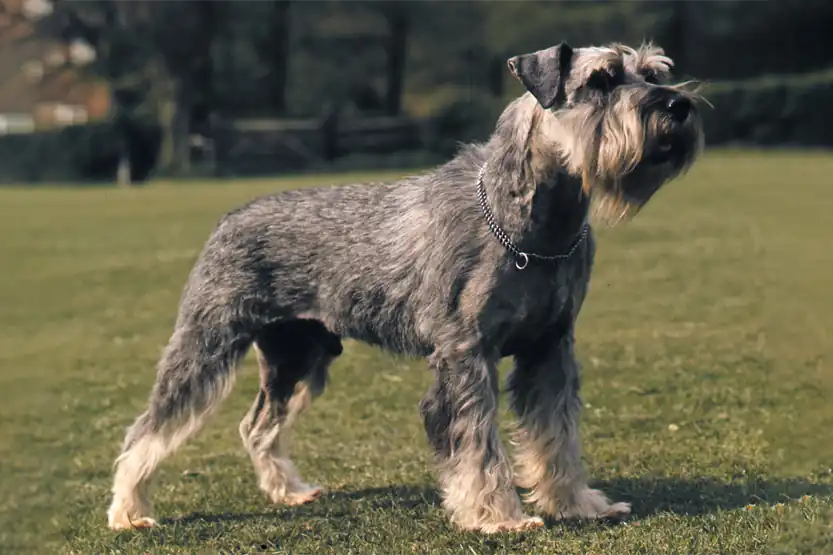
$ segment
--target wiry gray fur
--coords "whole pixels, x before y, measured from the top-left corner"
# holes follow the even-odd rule
[[[672,61],[654,46],[573,49],[563,45],[511,59],[510,69],[529,91],[505,109],[488,143],[465,146],[453,160],[431,172],[389,184],[361,184],[284,192],[260,198],[225,215],[212,233],[191,272],[182,297],[175,329],[161,360],[148,409],[129,430],[117,467],[109,520],[113,529],[153,526],[145,490],[157,463],[195,432],[232,386],[234,367],[254,343],[261,368],[261,391],[240,429],[264,489],[275,502],[304,503],[322,492],[303,483],[287,456],[286,437],[295,418],[324,387],[328,363],[341,352],[340,338],[353,338],[400,354],[427,357],[437,379],[420,406],[428,436],[437,454],[444,503],[453,521],[462,528],[491,532],[537,527],[542,520],[524,515],[513,483],[529,488],[528,498],[545,516],[595,518],[627,515],[627,504],[611,504],[602,493],[587,488],[578,445],[579,378],[573,347],[574,323],[587,292],[595,248],[592,232],[580,238],[592,202],[607,207],[606,218],[642,206],[662,184],[686,169],[699,152],[702,136],[695,106],[671,113],[669,98],[689,103],[698,97],[666,82]],[[515,473],[497,434],[497,362],[507,355],[517,361],[509,384],[513,407],[519,416]],[[580,241],[570,258],[556,263],[531,262],[525,270],[488,229],[475,190],[481,169],[489,205],[499,225],[520,250],[545,255],[563,253]]]

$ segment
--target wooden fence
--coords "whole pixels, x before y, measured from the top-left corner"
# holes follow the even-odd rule
[[[405,117],[373,117],[358,119],[330,117],[300,120],[272,119],[240,119],[221,122],[215,127],[214,153],[215,165],[219,173],[225,175],[251,175],[277,173],[321,166],[345,156],[356,154],[384,154],[421,149],[424,145],[424,122]]]

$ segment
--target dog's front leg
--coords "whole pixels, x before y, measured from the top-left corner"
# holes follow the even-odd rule
[[[497,424],[497,363],[477,353],[459,351],[445,356],[435,354],[430,361],[436,380],[420,405],[428,437],[437,454],[439,465],[439,479],[443,497],[443,505],[449,513],[453,523],[464,529],[490,533],[536,528],[544,524],[541,519],[524,515],[519,497],[515,491],[510,461],[499,439]]]
[[[579,367],[574,355],[572,329],[547,337],[538,345],[515,357],[515,366],[508,381],[512,405],[520,420],[513,439],[517,447],[515,468],[517,484],[529,490],[525,500],[535,505],[540,512],[555,519],[576,518],[596,519],[601,518],[624,519],[630,512],[630,505],[626,503],[611,503],[602,492],[589,488],[581,459],[579,435],[579,414],[581,403],[579,396]]]

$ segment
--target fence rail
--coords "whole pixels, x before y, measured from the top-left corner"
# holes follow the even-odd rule
[[[421,149],[424,145],[423,131],[425,122],[407,117],[393,117],[387,116],[355,118],[341,118],[331,116],[313,119],[239,119],[223,121],[217,126],[214,145],[217,169],[224,174],[244,175],[287,171],[322,164],[353,154],[382,154]]]

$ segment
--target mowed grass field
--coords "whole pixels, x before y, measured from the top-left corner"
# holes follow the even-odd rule
[[[136,190],[32,188],[0,189],[0,551],[12,553],[504,553],[833,553],[833,180],[833,155],[714,151],[684,178],[666,187],[629,227],[600,230],[596,271],[577,333],[585,406],[582,423],[586,463],[597,486],[633,504],[634,518],[622,525],[564,523],[531,533],[484,537],[451,529],[439,505],[430,453],[416,406],[431,379],[424,362],[398,359],[353,342],[333,367],[330,387],[301,420],[292,448],[303,477],[330,490],[325,498],[301,508],[271,507],[260,492],[236,429],[258,388],[253,356],[243,363],[234,392],[201,434],[161,466],[153,494],[161,527],[138,533],[113,533],[105,527],[112,467],[126,428],[143,408],[155,375],[155,362],[172,329],[180,290],[192,263],[216,220],[226,211],[268,191],[343,181],[392,178],[393,174],[250,181],[157,183]]]

